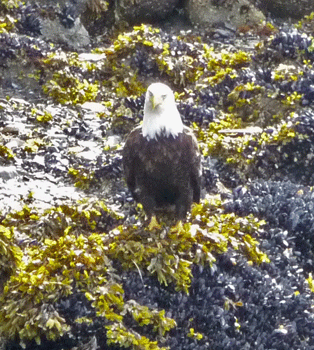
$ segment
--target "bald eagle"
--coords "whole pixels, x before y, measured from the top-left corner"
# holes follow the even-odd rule
[[[143,123],[133,129],[127,137],[123,151],[123,165],[126,181],[134,199],[142,204],[148,218],[152,218],[160,210],[168,210],[173,207],[176,220],[184,220],[192,202],[200,202],[201,174],[201,159],[196,138],[191,129],[183,125],[179,112],[176,106],[173,92],[167,85],[160,83],[154,83],[148,87],[145,99]]]

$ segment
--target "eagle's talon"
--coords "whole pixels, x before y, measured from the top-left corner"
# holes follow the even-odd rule
[[[180,233],[184,231],[184,228],[182,220],[180,220],[175,224],[177,225],[175,225],[171,228],[171,232]]]
[[[182,233],[180,232],[184,231],[184,229],[183,225],[182,220],[179,220],[175,226],[177,230],[178,233]]]
[[[159,224],[158,223],[156,216],[152,216],[152,217],[148,226],[148,228],[150,231],[155,230],[153,229],[159,230],[161,229],[161,225]]]

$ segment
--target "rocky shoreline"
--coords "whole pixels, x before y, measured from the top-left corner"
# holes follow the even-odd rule
[[[233,350],[314,349],[313,271],[314,183],[313,40],[314,16],[310,14],[312,1],[300,1],[298,17],[292,21],[288,18],[295,7],[295,0],[287,1],[283,9],[282,1],[236,1],[237,11],[226,1],[96,1],[42,2],[5,0],[0,3],[0,209],[1,214],[0,233],[0,341],[4,350],[81,349],[228,349]],[[195,131],[203,154],[203,187],[201,203],[192,209],[181,232],[165,220],[161,230],[148,231],[142,209],[135,204],[123,180],[121,152],[126,135],[141,120],[146,87],[154,81],[162,81],[176,91],[176,99],[183,121]],[[208,22],[207,10],[219,21]],[[221,14],[225,14],[227,20],[221,24]]]

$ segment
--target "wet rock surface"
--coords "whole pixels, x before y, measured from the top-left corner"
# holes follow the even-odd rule
[[[138,0],[134,1],[126,0],[122,0],[116,5],[118,5],[116,9],[119,17],[129,23],[150,22],[154,22],[159,21],[166,18],[166,17],[170,17],[176,7],[178,6],[179,2],[178,0],[162,1],[149,0],[147,1]]]
[[[185,6],[185,10],[191,22],[195,25],[197,25],[203,28],[205,27],[210,28],[223,24],[232,28],[236,29],[236,28],[248,25],[254,26],[255,25],[259,25],[265,18],[264,14],[257,8],[256,8],[252,2],[246,0],[228,1],[218,1],[188,0]]]
[[[310,14],[314,9],[314,5],[311,1],[307,0],[303,0],[299,1],[291,0],[285,1],[279,0],[269,1],[271,0],[266,0],[265,3],[267,9],[275,16],[286,18],[292,17],[293,18],[300,18],[305,15]]]

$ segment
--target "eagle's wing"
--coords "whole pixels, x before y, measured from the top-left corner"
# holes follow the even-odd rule
[[[197,140],[192,130],[186,127],[185,126],[185,131],[188,136],[189,136],[191,144],[190,149],[191,154],[190,155],[190,163],[191,161],[190,174],[191,184],[193,191],[193,202],[199,203],[200,201],[201,187],[201,175],[202,171],[201,162],[201,155],[199,149]]]
[[[137,201],[138,200],[137,196],[136,185],[136,172],[138,167],[137,165],[138,161],[139,141],[139,137],[141,132],[141,128],[137,127],[131,131],[126,140],[123,150],[123,165],[124,173],[127,185],[132,194],[133,198]]]

